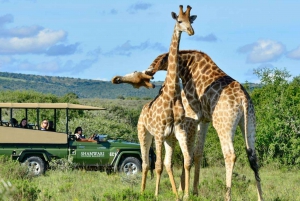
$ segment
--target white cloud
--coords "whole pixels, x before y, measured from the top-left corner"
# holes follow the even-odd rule
[[[66,55],[70,55],[75,53],[79,44],[80,43],[74,43],[76,44],[65,45],[63,44],[55,45],[49,48],[46,52],[46,54],[51,56]]]
[[[131,7],[127,9],[128,12],[132,14],[136,13],[136,12],[141,10],[145,10],[149,9],[152,5],[153,4],[139,2],[135,4],[130,6]]]
[[[6,38],[18,37],[22,38],[23,37],[31,37],[38,34],[39,32],[40,31],[44,29],[43,27],[34,25],[35,26],[27,26],[17,27],[9,29],[1,29],[0,27],[0,37],[3,38],[8,37]]]
[[[19,59],[19,57],[13,58],[13,56],[9,55],[0,56],[0,71],[23,73],[33,72],[31,73],[46,75],[53,75],[57,74],[66,73],[73,75],[83,72],[88,69],[98,61],[101,50],[98,48],[89,52],[86,56],[80,57],[75,61],[67,58],[63,58],[57,57],[53,58],[45,57],[47,60],[32,62],[36,60],[34,59],[28,60],[26,55],[23,59]],[[39,55],[34,57],[38,58],[37,59],[41,57]]]
[[[110,81],[110,80],[106,78],[102,78],[96,77],[98,78],[94,78],[91,80],[102,81]]]
[[[4,24],[8,23],[12,23],[14,20],[13,15],[9,14],[5,14],[7,15],[0,16],[0,26],[1,28]]]
[[[142,51],[146,49],[158,50],[162,52],[166,52],[167,50],[166,46],[165,48],[161,43],[152,43],[148,41],[142,42],[140,44],[136,45],[131,45],[131,43],[129,40],[124,43],[116,47],[112,50],[103,54],[103,55],[110,56],[119,55],[123,56],[127,56],[129,57],[131,55],[132,51],[136,51],[137,50]]]
[[[20,54],[35,53],[39,53],[43,52],[48,48],[60,41],[64,40],[67,34],[64,30],[55,31],[47,29],[42,29],[44,30],[39,31],[37,35],[30,37],[24,37],[22,38],[18,37],[4,38],[0,38],[0,54]]]
[[[238,52],[243,53],[249,53],[247,57],[247,62],[250,63],[258,63],[269,62],[274,61],[281,57],[282,55],[285,51],[285,46],[279,42],[271,40],[260,40],[252,44],[248,44],[238,49]]]
[[[287,53],[287,55],[286,55],[288,58],[295,59],[299,60],[300,58],[300,44],[297,48]]]
[[[37,64],[33,63],[30,61],[22,59],[16,59],[10,56],[4,56],[0,57],[0,69],[1,71],[14,72],[32,72],[39,73],[50,74],[59,70],[59,61],[55,60],[38,63]]]

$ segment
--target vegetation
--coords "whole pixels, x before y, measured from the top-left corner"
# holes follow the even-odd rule
[[[300,152],[300,75],[292,78],[286,70],[264,68],[254,71],[261,81],[261,85],[249,91],[250,95],[255,106],[257,126],[256,146],[262,168],[260,169],[265,200],[281,201],[286,200],[300,200],[298,190],[299,186]],[[0,159],[0,175],[4,187],[0,191],[0,200],[7,200],[8,196],[14,200],[84,200],[153,200],[155,180],[148,182],[146,194],[142,196],[139,194],[140,182],[139,178],[128,179],[118,174],[107,176],[103,173],[97,172],[88,172],[81,170],[73,170],[71,164],[58,168],[54,168],[42,177],[34,178],[26,176],[21,166],[17,166],[11,161]],[[84,134],[89,136],[95,133],[107,134],[112,137],[120,137],[137,142],[137,131],[136,126],[142,106],[146,103],[148,98],[138,98],[134,95],[120,94],[116,95],[117,99],[82,98],[76,93],[66,93],[62,95],[47,94],[33,91],[0,90],[0,102],[67,102],[84,104],[108,108],[104,111],[88,111],[80,113],[74,112],[69,123],[69,128],[72,132],[77,126],[83,126]],[[205,155],[201,172],[199,197],[192,197],[191,200],[223,200],[225,181],[225,174],[224,161],[216,131],[210,126],[208,133],[205,148]],[[249,167],[244,147],[244,141],[238,128],[234,142],[237,159],[237,165],[234,170],[233,187],[232,195],[234,200],[257,200],[253,173]],[[165,171],[161,183],[161,196],[158,200],[173,200],[175,196],[171,193],[169,180]],[[175,177],[178,181],[181,170],[181,153],[177,145],[174,158]],[[64,111],[59,111],[58,131],[64,132],[65,126]],[[24,117],[24,111],[16,110],[13,115],[19,120]],[[45,111],[40,115],[49,119],[53,116],[51,111]],[[35,123],[35,112],[29,112],[29,121]],[[2,114],[7,121],[9,117],[9,110],[3,110]],[[137,90],[129,86],[131,91]],[[11,170],[15,174],[7,174]],[[244,86],[249,89],[248,83]],[[13,79],[22,79],[17,77]]]
[[[81,200],[94,201],[117,201],[121,200],[128,201],[134,200],[149,201],[155,200],[154,194],[155,188],[155,179],[151,180],[149,174],[145,194],[140,195],[141,174],[129,177],[122,174],[114,174],[108,175],[104,172],[90,171],[74,169],[67,164],[48,170],[44,176],[36,177],[28,176],[23,166],[17,164],[9,159],[0,157],[0,179],[3,179],[0,183],[0,200],[23,201],[49,201],[72,200],[77,201]],[[277,201],[300,200],[300,195],[298,191],[300,176],[298,170],[292,170],[288,171],[275,168],[271,166],[266,166],[261,169],[262,186],[264,191],[264,200]],[[225,183],[225,168],[219,165],[208,168],[202,168],[200,178],[199,193],[198,197],[191,195],[190,201],[210,200],[224,201]],[[233,178],[232,199],[250,201],[257,200],[254,177],[251,169],[237,164],[234,171]],[[163,171],[158,199],[158,201],[175,200],[175,197],[171,190],[171,185],[166,171]],[[179,183],[179,179],[181,172],[181,168],[175,167],[174,173],[177,185]]]
[[[267,163],[276,161],[278,166],[290,165],[300,167],[300,76],[294,77],[289,83],[288,80],[291,76],[286,70],[270,69],[265,68],[256,71],[255,73],[260,77],[263,88],[255,89],[251,95],[256,111],[257,123],[257,149],[262,162]]]

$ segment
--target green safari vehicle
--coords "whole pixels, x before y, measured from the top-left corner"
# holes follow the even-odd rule
[[[42,175],[49,167],[49,162],[54,159],[60,159],[64,158],[68,159],[71,157],[76,166],[100,170],[104,170],[108,173],[113,172],[123,172],[127,174],[134,174],[140,171],[142,162],[141,157],[140,144],[130,142],[120,139],[108,139],[106,135],[96,135],[94,141],[77,141],[74,134],[68,132],[68,110],[104,110],[104,108],[95,107],[83,105],[66,103],[0,103],[0,155],[5,155],[24,164],[28,165],[29,170],[36,175]],[[26,120],[28,110],[32,109],[36,110],[37,118],[36,118],[39,123],[39,111],[42,109],[54,109],[54,129],[56,124],[56,110],[61,109],[66,110],[66,133],[59,132],[45,131],[40,131],[37,125],[32,126],[31,129],[26,129],[14,127],[7,121],[2,119],[2,113],[4,109],[10,110],[10,119],[12,119],[13,109],[24,109]],[[155,154],[151,148],[150,154],[151,168],[154,168]]]

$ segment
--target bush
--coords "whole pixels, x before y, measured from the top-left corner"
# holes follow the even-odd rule
[[[67,172],[73,170],[76,165],[72,162],[72,158],[71,157],[67,159],[65,158],[59,159],[55,159],[50,161],[49,164],[50,171],[58,171]]]
[[[251,95],[253,101],[255,106],[257,121],[257,150],[262,163],[268,163],[276,161],[280,164],[285,165],[296,165],[300,168],[300,86],[300,77],[295,77],[290,83],[288,80],[290,76],[286,70],[271,69],[265,68],[256,71],[256,73],[260,78],[263,85],[262,87],[254,90]]]
[[[29,174],[28,173],[28,167],[24,165],[22,165],[17,161],[10,158],[6,156],[0,156],[0,175],[1,177],[11,181],[11,180],[22,179],[30,179],[34,176]]]
[[[0,189],[0,199],[7,200],[21,201],[26,200],[36,200],[40,191],[38,187],[32,180],[35,177],[31,174],[28,174],[28,168],[26,165],[22,165],[17,161],[12,160],[8,157],[2,156],[0,156],[0,178],[3,178],[1,182],[4,188]]]

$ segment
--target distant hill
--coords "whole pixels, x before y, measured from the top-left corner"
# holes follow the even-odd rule
[[[87,79],[72,78],[55,76],[43,76],[26,74],[14,73],[0,72],[0,90],[30,90],[37,91],[43,93],[49,93],[54,94],[58,96],[62,96],[68,93],[74,92],[80,98],[93,98],[114,99],[122,97],[126,98],[131,97],[138,97],[143,99],[154,98],[158,93],[161,86],[163,82],[154,82],[156,89],[147,89],[143,87],[139,89],[134,89],[131,85],[125,84],[116,85],[111,83],[110,81],[103,81]],[[252,89],[258,85],[249,83],[250,89]]]
[[[122,96],[127,97],[153,98],[157,95],[162,83],[163,82],[155,82],[156,88],[154,89],[147,89],[143,87],[139,89],[134,89],[131,85],[125,84],[116,85],[111,83],[110,81],[102,81],[87,79],[70,78],[66,77],[52,76],[44,76],[14,73],[0,72],[0,90],[32,90],[37,91],[43,93],[49,93],[61,96],[71,92],[77,94],[79,98],[93,98],[114,99]]]

